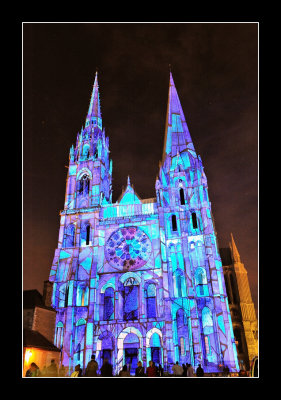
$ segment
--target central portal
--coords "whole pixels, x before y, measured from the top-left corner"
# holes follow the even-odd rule
[[[126,348],[125,351],[125,364],[128,365],[128,368],[131,374],[135,375],[135,371],[137,367],[138,357],[138,348]]]

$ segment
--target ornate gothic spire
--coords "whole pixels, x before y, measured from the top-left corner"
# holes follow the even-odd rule
[[[99,91],[98,80],[98,74],[96,71],[95,79],[92,92],[90,103],[87,116],[86,119],[86,127],[91,124],[94,126],[98,125],[102,130],[102,121],[100,107]]]
[[[177,156],[177,151],[190,150],[195,151],[188,128],[186,123],[185,118],[171,72],[170,73],[170,77],[168,99],[165,133],[163,156],[162,163],[167,155],[171,157]]]

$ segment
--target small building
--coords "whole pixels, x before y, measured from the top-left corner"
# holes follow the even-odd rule
[[[59,367],[61,352],[59,348],[54,345],[55,324],[56,318],[56,311],[51,306],[52,283],[45,281],[44,286],[43,296],[36,290],[27,290],[23,292],[23,376],[25,376],[26,371],[32,362],[35,362],[41,370],[50,363],[53,358]]]

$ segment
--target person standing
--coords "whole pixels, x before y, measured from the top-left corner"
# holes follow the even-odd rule
[[[149,367],[147,369],[147,376],[150,377],[156,377],[157,375],[156,367],[152,364],[154,364],[150,359],[149,363]]]
[[[164,370],[161,364],[159,364],[158,370],[159,372],[159,376],[162,377],[164,376]]]
[[[26,372],[25,376],[28,377],[38,377],[40,375],[40,371],[38,366],[33,362],[32,362],[29,369]]]
[[[52,359],[51,362],[51,364],[47,367],[46,376],[51,377],[57,377],[58,375],[58,369],[54,359]]]
[[[112,365],[109,363],[107,358],[105,358],[103,364],[101,368],[101,376],[106,377],[112,377]]]
[[[92,355],[90,360],[87,365],[85,375],[87,377],[97,377],[98,364],[96,360],[95,359],[95,355]]]
[[[173,365],[172,370],[174,374],[174,376],[182,376],[183,372],[183,368],[179,365],[178,361]]]
[[[75,367],[75,369],[73,373],[72,371],[71,377],[79,377],[80,375],[80,364],[77,364]]]
[[[130,377],[130,372],[128,370],[127,365],[124,365],[122,369],[119,373],[119,376],[122,377]]]
[[[201,364],[200,363],[196,371],[196,376],[199,377],[203,377],[204,375],[204,371],[202,367],[201,368]]]
[[[194,370],[191,364],[186,364],[187,368],[187,377],[194,377]]]
[[[143,368],[142,363],[141,361],[138,361],[137,366],[135,373],[135,374],[136,377],[140,377],[145,376],[144,366]]]
[[[61,377],[65,377],[66,371],[65,367],[63,366],[65,365],[62,365],[59,370],[59,376]]]
[[[182,367],[183,371],[182,375],[183,377],[187,377],[187,368],[185,364],[183,362]]]

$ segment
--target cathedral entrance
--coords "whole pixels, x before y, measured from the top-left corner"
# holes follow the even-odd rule
[[[137,368],[138,356],[138,348],[126,348],[125,351],[125,364],[128,365],[128,368],[131,374],[135,375],[135,369]]]
[[[159,365],[161,363],[160,360],[161,354],[160,352],[161,348],[159,347],[151,347],[151,360],[156,364],[154,365]]]
[[[104,362],[105,359],[108,359],[108,362],[111,363],[111,355],[112,351],[108,349],[104,349],[103,351],[102,349],[102,361]]]

